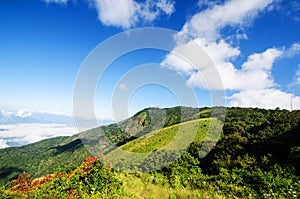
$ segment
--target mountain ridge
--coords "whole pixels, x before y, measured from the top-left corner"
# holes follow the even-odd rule
[[[115,123],[94,128],[71,136],[57,137],[48,139],[35,143],[19,147],[11,147],[4,149],[0,149],[0,184],[4,184],[9,181],[15,178],[21,173],[26,172],[30,174],[34,177],[38,177],[53,172],[60,167],[64,169],[72,168],[80,165],[85,159],[87,157],[91,155],[90,151],[94,148],[99,148],[99,140],[102,140],[104,136],[111,143],[110,146],[102,148],[100,151],[106,154],[117,147],[122,145],[150,132],[164,127],[179,123],[181,118],[181,110],[183,110],[183,119],[187,119],[188,116],[193,116],[200,108],[184,107],[177,106],[179,107],[167,108],[161,108],[163,109],[152,107],[146,108],[138,112],[132,117],[125,120],[119,123]],[[144,121],[149,120],[146,126],[140,121]],[[166,124],[162,123],[164,117],[166,117]],[[24,164],[24,162],[30,162],[31,160],[32,164]],[[75,159],[70,158],[70,157],[79,156]],[[15,158],[18,161],[10,161]],[[31,154],[40,154],[37,156]],[[48,165],[43,167],[39,165]],[[202,109],[209,110],[208,108],[204,108]],[[42,145],[48,146],[48,148],[43,146]]]
[[[186,150],[180,151],[180,155],[175,158],[177,152],[165,155],[160,152],[161,146],[167,146],[180,125],[184,126],[183,133],[196,127],[198,122],[219,119],[210,117],[175,124],[136,138],[130,138],[118,147],[129,151],[142,152],[152,152],[143,165],[147,172],[140,172],[134,173],[116,169],[105,156],[99,156],[99,160],[95,157],[86,158],[80,166],[76,167],[74,161],[72,168],[61,168],[53,173],[34,180],[23,173],[18,179],[0,187],[0,197],[9,198],[98,198],[223,198],[300,198],[300,111],[277,110],[270,110],[254,108],[227,108],[222,133],[217,142],[202,142],[200,137],[187,146]],[[71,138],[60,138],[62,144],[58,146],[48,141],[48,149],[43,142],[32,145],[27,151],[30,155],[34,152],[39,155],[38,147],[31,148],[37,144],[50,152],[58,152],[59,160],[51,156],[48,161],[40,161],[38,167],[32,168],[32,164],[27,166],[37,172],[42,168],[46,168],[56,162],[65,163],[64,161],[78,159],[83,153],[79,150],[87,147],[80,147],[84,143],[79,141],[78,136]],[[118,144],[123,138],[117,136],[121,129],[115,124],[102,131],[103,136],[111,130],[116,130],[109,139]],[[142,126],[147,123],[139,120],[146,120],[145,113],[136,114],[137,121],[132,123]],[[167,159],[172,160],[168,165],[159,168],[155,167]],[[209,115],[206,109],[196,114],[196,118],[202,114]],[[90,140],[92,135],[96,133],[97,128],[84,139]],[[203,122],[200,127],[207,128]],[[113,147],[105,152],[114,151]],[[15,161],[14,157],[6,157],[11,159]],[[203,155],[203,152],[209,152],[208,154]],[[174,123],[178,120],[170,120]],[[127,124],[131,125],[131,120]],[[124,135],[129,135],[122,131]]]

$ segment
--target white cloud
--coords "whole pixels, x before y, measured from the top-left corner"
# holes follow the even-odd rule
[[[1,139],[0,140],[0,150],[2,148],[6,148],[10,146],[8,145],[7,145],[5,140]]]
[[[199,0],[197,5],[201,8],[202,7],[211,7],[215,6],[215,5],[220,3],[220,0],[210,1],[212,0]]]
[[[188,82],[190,85],[202,88],[217,89],[244,90],[257,90],[274,87],[275,85],[271,72],[273,64],[278,58],[282,56],[282,50],[271,48],[261,53],[255,53],[249,56],[247,61],[242,65],[241,69],[237,69],[231,62],[234,58],[240,54],[239,49],[231,46],[223,40],[216,42],[207,43],[202,39],[195,39],[194,41],[199,44],[214,62],[216,70],[210,65],[203,63],[204,59],[197,59],[197,57],[201,57],[201,52],[197,52],[195,48],[188,44],[182,44],[176,47],[171,54],[167,55],[166,59],[162,62],[162,66],[170,68],[188,76]],[[189,54],[189,56],[195,56],[190,59],[196,60],[197,64],[197,68],[176,54],[182,55]],[[219,75],[224,85],[215,84],[217,74]]]
[[[16,124],[0,125],[0,129],[5,129],[5,131],[1,131],[0,136],[0,147],[5,148],[3,147],[7,147],[11,144],[8,143],[15,143],[12,145],[22,145],[36,142],[45,139],[60,136],[70,136],[76,134],[74,133],[78,133],[77,128],[68,126],[64,124],[49,124],[32,123],[28,124]]]
[[[64,4],[68,4],[66,3],[70,0],[43,0],[47,3],[53,3]]]
[[[291,82],[288,86],[288,89],[291,90],[295,91],[295,89],[298,90],[300,85],[300,64],[298,64],[298,66],[292,81]]]
[[[233,94],[229,99],[230,99],[230,106],[249,107],[254,107],[272,109],[279,107],[283,109],[291,110],[291,104],[292,103],[294,107],[300,107],[300,97],[296,96],[292,95],[294,94],[284,92],[276,89],[266,89],[262,90],[248,90]]]
[[[300,84],[300,65],[299,63],[298,68],[296,74],[296,83],[299,84]]]
[[[135,15],[137,8],[138,10],[138,5],[132,0],[96,0],[95,2],[95,6],[98,12],[98,17],[101,22],[106,25],[119,26],[125,28],[129,28],[131,25],[136,23],[138,19],[136,15]]]
[[[271,65],[280,54],[279,50],[271,49],[259,54],[254,54],[249,57],[247,62],[242,67],[239,71],[232,63],[235,58],[240,55],[240,48],[234,47],[222,38],[219,31],[226,26],[249,24],[258,15],[259,11],[263,10],[272,3],[272,0],[267,0],[263,1],[259,0],[250,1],[244,0],[231,0],[222,5],[215,5],[194,15],[183,27],[176,37],[178,44],[162,63],[162,66],[168,67],[180,72],[184,73],[189,76],[188,82],[192,85],[204,88],[207,86],[211,89],[230,89],[234,90],[259,89],[275,85],[270,75],[270,71]],[[186,52],[199,56],[195,49],[189,49],[187,45],[191,42],[186,38],[190,38],[195,42],[201,46],[214,63],[223,83],[223,87],[217,87],[214,83],[216,76],[211,66],[206,66],[202,63],[197,64],[198,69],[183,61],[179,58],[173,55],[177,53],[179,48],[184,48]],[[257,88],[258,84],[255,83],[258,78],[261,85]],[[202,85],[205,81],[207,85]],[[246,38],[245,34],[242,38]]]
[[[30,117],[32,114],[33,113],[26,109],[20,109],[22,110],[18,110],[16,114],[16,116],[21,117]]]
[[[295,56],[299,54],[300,52],[300,43],[294,43],[291,47],[286,50],[285,51],[285,56],[290,58]]]
[[[249,56],[247,61],[242,65],[242,70],[238,71],[236,76],[240,79],[239,80],[240,85],[237,85],[237,89],[240,90],[257,90],[269,88],[275,86],[274,80],[271,73],[272,68],[273,64],[276,60],[278,58],[282,55],[282,51],[279,50],[274,48],[269,48],[271,49],[268,49],[262,53],[255,53]]]
[[[88,124],[87,128],[84,126],[80,126],[76,127],[73,117],[64,115],[60,113],[31,112],[31,111],[24,109],[17,111],[12,111],[0,110],[0,148],[3,148],[11,146],[18,146],[36,142],[45,139],[60,136],[71,136],[82,131],[92,128],[90,123],[95,121],[90,121],[86,118],[79,120],[82,122],[76,125]],[[106,118],[103,118],[98,121],[100,125],[106,125],[112,123],[113,121]]]
[[[226,26],[242,25],[251,23],[253,19],[257,16],[259,12],[263,10],[275,0],[231,0],[222,5],[214,5],[214,6],[196,14],[186,23],[182,29],[181,34],[184,36],[190,36],[194,38],[205,38],[210,41],[213,41],[220,37],[219,31]]]
[[[272,66],[276,58],[278,58],[282,53],[281,51],[275,48],[271,48],[262,53],[255,53],[249,56],[247,62],[245,62],[242,66],[243,70],[248,71],[252,71],[261,70],[268,71],[272,69]]]
[[[162,1],[158,1],[156,4],[156,7],[165,13],[165,14],[170,15],[175,11],[174,8],[174,1],[172,2],[165,0],[160,0]]]
[[[278,89],[276,82],[272,74],[273,63],[280,58],[295,57],[300,51],[300,44],[296,43],[287,49],[285,47],[281,48],[268,48],[262,52],[250,54],[247,59],[240,67],[236,67],[233,62],[241,53],[241,49],[228,41],[233,38],[238,40],[243,39],[247,39],[247,35],[243,32],[244,27],[252,23],[259,13],[265,10],[270,11],[273,0],[256,0],[252,1],[244,0],[229,0],[222,5],[215,3],[212,4],[205,0],[201,0],[197,5],[205,7],[206,5],[207,9],[195,14],[183,27],[181,31],[176,36],[177,45],[169,55],[168,54],[162,63],[162,67],[168,67],[187,76],[190,85],[208,89],[224,89],[231,90],[235,93],[228,98],[230,106],[256,107],[265,108],[274,108],[278,107],[282,108],[289,109],[292,101],[298,107],[300,107],[300,98],[291,93],[287,93]],[[189,61],[180,58],[176,53],[188,52],[193,57],[191,59],[195,61],[197,56],[201,56],[201,52],[195,52],[195,49],[189,47],[191,42],[197,43],[209,56],[212,60],[218,73],[217,75],[211,67],[200,60],[197,64],[197,68],[189,63]],[[238,29],[235,34],[223,36],[220,31],[226,26],[231,26]],[[213,83],[219,75],[223,83],[221,86]],[[297,79],[300,83],[300,68],[297,73]]]
[[[105,25],[120,27],[124,28],[128,28],[132,27],[141,22],[152,22],[156,19],[162,14],[171,15],[174,11],[174,1],[166,0],[160,0],[156,1],[152,0],[147,0],[144,2],[140,2],[133,0],[92,0],[93,4],[97,11],[99,20]]]

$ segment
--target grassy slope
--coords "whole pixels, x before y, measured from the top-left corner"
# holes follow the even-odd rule
[[[119,148],[111,152],[107,156],[113,165],[120,169],[132,169],[138,166],[142,166],[141,170],[158,167],[161,165],[166,165],[172,162],[176,157],[180,157],[180,154],[193,142],[198,143],[204,140],[212,141],[215,134],[220,134],[222,130],[222,124],[215,118],[207,118],[203,119],[200,119],[189,121],[163,128],[163,129],[154,131],[150,133],[125,144]],[[154,161],[158,161],[159,158],[161,164],[157,165]]]
[[[169,126],[178,123],[182,120],[190,120],[195,114],[199,113],[199,108],[181,107],[175,107],[173,108],[162,109],[154,108],[148,108],[139,112],[132,117],[118,124],[113,124],[92,129],[70,137],[59,137],[45,140],[32,144],[20,147],[13,147],[4,149],[0,149],[0,185],[4,184],[25,172],[34,177],[38,177],[53,172],[60,167],[64,169],[70,167],[75,167],[81,164],[86,157],[90,156],[90,152],[84,146],[91,144],[92,147],[102,147],[101,150],[107,153],[114,149],[110,146],[100,146],[98,141],[105,136],[111,142],[117,146],[120,146],[130,141],[135,139],[137,134],[144,135],[154,130],[161,129],[164,125]]]
[[[181,134],[179,138],[188,138],[187,135],[194,136],[193,142],[199,142],[203,140],[210,125],[217,127],[218,123],[216,119],[208,118],[206,119],[199,119],[186,122],[167,127],[160,130],[157,130],[135,140],[126,144],[121,147],[124,150],[133,152],[144,153],[151,152],[168,146],[167,145],[174,139],[177,134]],[[170,148],[170,145],[167,147]]]
[[[204,190],[187,188],[185,187],[179,187],[175,188],[169,185],[168,179],[164,178],[160,176],[159,180],[163,184],[154,183],[155,179],[151,174],[147,173],[143,173],[138,176],[132,174],[124,173],[118,173],[118,178],[123,181],[123,186],[125,195],[121,198],[136,199],[145,199],[143,198],[151,199],[155,199],[159,198],[163,199],[174,198],[180,199],[193,198],[208,198],[221,199],[226,198],[222,193],[218,193],[217,189],[211,188]]]

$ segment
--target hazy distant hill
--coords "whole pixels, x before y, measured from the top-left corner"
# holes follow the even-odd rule
[[[8,124],[27,123],[59,123],[63,124],[72,125],[74,124],[74,121],[72,117],[67,115],[62,115],[49,113],[37,112],[20,111],[12,112],[1,110],[0,111],[0,124]]]

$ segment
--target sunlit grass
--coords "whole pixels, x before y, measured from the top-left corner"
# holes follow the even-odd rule
[[[217,193],[217,192],[214,188],[210,188],[206,190],[194,189],[181,187],[177,188],[173,188],[168,184],[168,180],[165,177],[161,176],[157,178],[152,175],[148,173],[142,173],[137,176],[133,174],[123,173],[119,173],[118,178],[123,181],[124,193],[125,193],[124,198],[146,199],[158,199],[156,198],[165,199],[174,198],[178,199],[191,198],[213,198],[220,199],[225,197]]]
[[[152,151],[161,149],[163,148],[168,149],[172,149],[178,147],[183,143],[187,143],[187,141],[202,142],[206,135],[210,127],[210,131],[221,131],[221,123],[216,120],[218,119],[212,118],[207,118],[205,119],[199,119],[186,122],[161,129],[150,133],[133,141],[126,144],[121,147],[124,150],[137,153],[148,153]]]
[[[216,136],[220,134],[222,130],[222,125],[220,121],[215,118],[207,118],[203,119],[198,119],[166,127],[160,130],[153,131],[148,134],[129,142],[106,155],[115,167],[122,170],[136,170],[136,167],[142,168],[148,170],[159,169],[159,167],[167,165],[179,157],[182,152],[189,147],[192,142],[198,143],[204,140],[209,141],[215,141]]]

